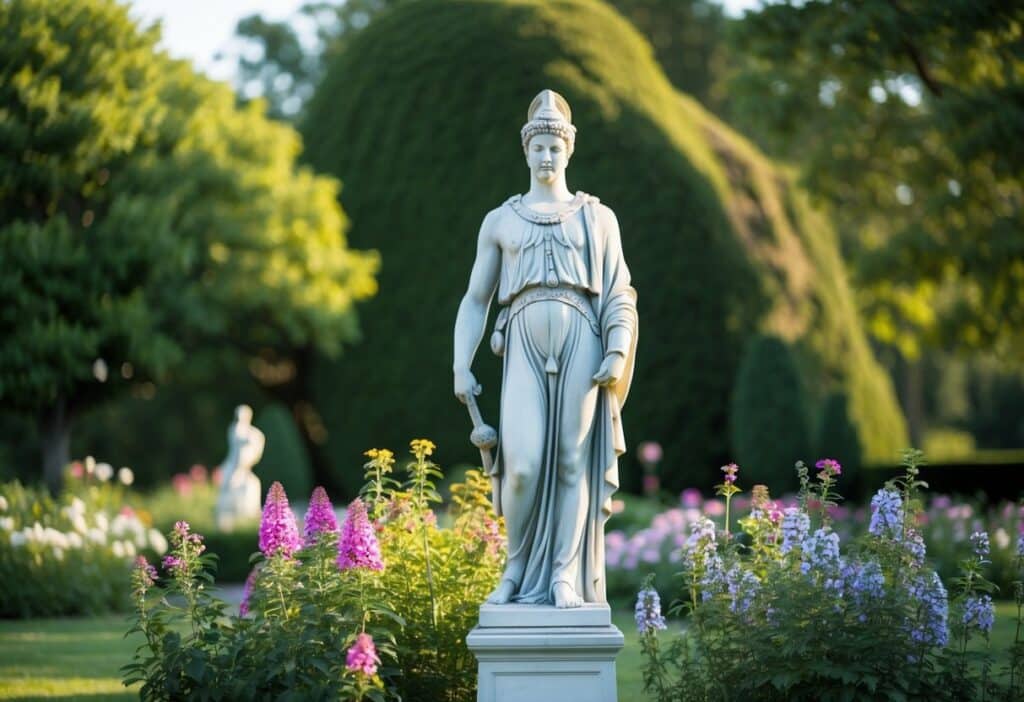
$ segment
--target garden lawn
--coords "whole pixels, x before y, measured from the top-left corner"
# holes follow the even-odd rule
[[[137,688],[122,688],[119,668],[130,660],[141,640],[138,634],[125,638],[123,634],[130,624],[122,614],[92,618],[71,618],[18,621],[0,621],[0,699],[123,700],[137,699]],[[642,658],[632,612],[620,611],[613,614],[614,622],[625,634],[625,647],[617,659],[618,695],[623,702],[645,699],[642,693]],[[997,604],[997,619],[991,643],[995,650],[1005,650],[1013,642],[1016,612],[1012,601]],[[672,632],[663,632],[661,636],[669,636]]]

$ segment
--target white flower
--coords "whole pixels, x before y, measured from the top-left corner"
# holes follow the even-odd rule
[[[18,531],[20,532],[12,532],[10,536],[10,542],[12,546],[16,548],[23,546],[27,542],[27,538],[24,532]]]
[[[7,499],[2,495],[0,495],[0,511],[7,511],[9,505]]]
[[[82,536],[78,533],[72,532],[67,535],[69,548],[78,549],[82,547],[84,542]]]
[[[94,473],[96,468],[96,461],[94,457],[90,455],[91,456],[86,456],[84,463],[86,473],[90,475]]]
[[[993,535],[995,543],[1000,550],[1004,550],[1009,547],[1011,539],[1005,528],[1001,527],[995,530]]]
[[[57,561],[62,561],[64,557],[64,550],[58,546],[54,546],[53,551],[53,555]]]
[[[114,541],[111,546],[112,551],[114,556],[118,558],[123,558],[126,556],[124,547],[121,541]]]
[[[134,481],[134,473],[129,467],[121,467],[117,472],[118,479],[123,485],[128,486],[132,485]]]
[[[149,541],[153,549],[158,555],[162,555],[167,551],[168,545],[167,541],[163,534],[158,529],[149,529]]]
[[[13,517],[4,517],[0,519],[0,531],[13,531],[14,525],[14,521]]]
[[[129,541],[123,541],[123,546],[126,557],[133,558],[137,553],[135,545]]]
[[[123,536],[127,528],[127,520],[125,516],[119,513],[113,520],[110,525],[110,533],[117,538]]]
[[[77,496],[72,499],[70,504],[66,509],[68,510],[67,514],[72,515],[78,514],[83,516],[86,512],[86,504]]]
[[[75,514],[71,519],[72,528],[77,532],[81,534],[84,534],[88,532],[88,526],[84,517],[80,514]]]
[[[93,528],[88,531],[87,536],[88,540],[97,544],[102,544],[106,543],[106,536],[105,532],[97,528]]]
[[[102,463],[97,463],[95,467],[95,473],[97,478],[101,481],[105,482],[110,480],[114,473],[113,467],[108,463],[104,462]]]
[[[108,532],[110,528],[109,520],[106,514],[102,512],[98,512],[95,516],[96,527],[100,530],[104,532]]]

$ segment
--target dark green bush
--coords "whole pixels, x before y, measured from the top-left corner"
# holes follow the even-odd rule
[[[863,460],[862,449],[856,426],[851,421],[847,407],[848,399],[844,393],[837,392],[829,394],[825,399],[818,422],[814,445],[814,459],[825,457],[834,458],[841,463],[843,472],[839,480],[839,490],[851,495],[851,488],[855,485]]]
[[[664,444],[662,486],[673,491],[693,483],[700,468],[729,458],[728,397],[750,331],[766,328],[800,344],[800,371],[809,387],[825,387],[824,379],[840,378],[870,456],[890,456],[906,442],[904,424],[887,377],[871,355],[849,288],[833,230],[783,174],[740,137],[667,82],[644,39],[616,11],[596,0],[450,0],[401,4],[378,17],[330,66],[303,125],[307,157],[317,169],[340,176],[345,184],[341,199],[352,220],[351,245],[381,251],[380,291],[360,316],[365,341],[337,362],[320,362],[310,388],[328,431],[327,451],[339,482],[354,490],[362,447],[396,445],[413,430],[436,438],[445,463],[476,462],[480,459],[468,441],[469,418],[451,394],[452,327],[475,254],[476,233],[486,212],[529,185],[518,134],[530,101],[543,87],[557,90],[568,99],[579,134],[569,173],[570,186],[596,194],[618,214],[626,257],[639,293],[640,331],[636,374],[624,417],[627,440],[657,439]],[[473,369],[484,389],[480,402],[485,418],[496,423],[501,366],[483,344]],[[639,473],[628,456],[622,474],[624,486],[639,489]]]
[[[810,446],[806,407],[799,371],[788,346],[779,337],[757,336],[748,346],[739,370],[732,396],[731,433],[735,459],[742,467],[745,483],[767,485],[772,494],[781,495],[793,482],[795,460],[807,461]]]
[[[265,434],[266,444],[262,459],[254,470],[259,476],[264,489],[275,481],[280,481],[288,494],[307,497],[313,490],[313,477],[308,455],[290,411],[284,406],[278,403],[272,403],[262,409],[253,423]]]

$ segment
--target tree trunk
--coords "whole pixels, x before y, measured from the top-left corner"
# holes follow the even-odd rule
[[[64,398],[59,397],[53,406],[44,411],[40,423],[40,434],[42,446],[43,477],[51,493],[55,496],[61,491],[64,470],[70,459],[71,418]]]

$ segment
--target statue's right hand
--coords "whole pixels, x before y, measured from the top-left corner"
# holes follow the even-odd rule
[[[454,394],[462,403],[466,404],[470,395],[476,396],[480,394],[482,388],[477,382],[472,372],[468,370],[455,371],[454,376]]]

